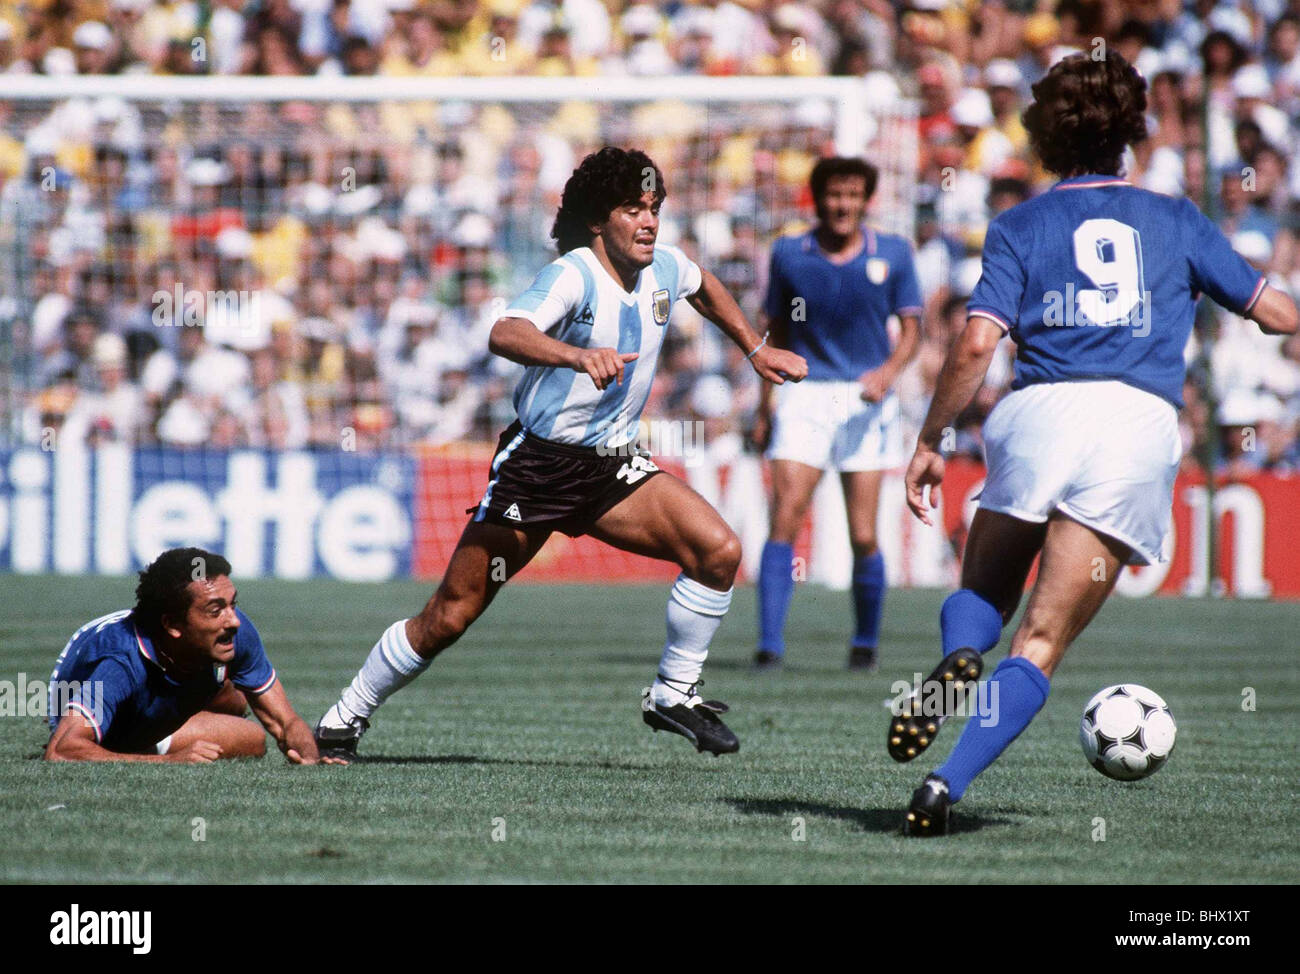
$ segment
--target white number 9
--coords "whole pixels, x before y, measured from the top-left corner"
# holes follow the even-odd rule
[[[1076,265],[1097,288],[1080,290],[1077,295],[1077,307],[1094,325],[1111,326],[1125,321],[1144,297],[1144,284],[1139,233],[1132,227],[1114,219],[1098,218],[1084,221],[1073,233],[1073,242]]]

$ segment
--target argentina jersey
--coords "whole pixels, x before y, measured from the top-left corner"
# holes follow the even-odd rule
[[[1153,394],[1181,408],[1185,368],[1183,354],[1193,323],[1196,302],[1202,292],[1230,311],[1246,315],[1264,289],[1267,280],[1234,251],[1220,230],[1187,199],[1168,197],[1138,188],[1115,176],[1085,175],[1064,180],[1048,191],[1001,214],[990,224],[984,245],[982,275],[967,305],[968,315],[988,318],[1010,333],[1017,346],[1013,390],[1039,383],[1114,379]]]
[[[820,248],[812,231],[778,239],[773,246],[764,311],[770,321],[785,323],[788,348],[807,360],[810,380],[855,381],[887,360],[892,350],[886,322],[891,315],[921,315],[922,301],[910,246],[904,238],[863,228],[864,242],[861,252],[842,264],[833,263]]]
[[[626,364],[623,381],[599,390],[589,375],[568,368],[528,366],[514,391],[514,406],[523,428],[532,435],[556,442],[590,447],[622,445],[634,439],[642,411],[648,398],[671,309],[677,300],[694,294],[703,283],[700,268],[676,247],[656,245],[652,264],[641,271],[635,288],[630,294],[608,273],[588,247],[576,248],[544,267],[529,287],[501,316],[526,319],[551,337],[574,346],[588,348],[615,347],[620,354],[638,353],[639,358]]]

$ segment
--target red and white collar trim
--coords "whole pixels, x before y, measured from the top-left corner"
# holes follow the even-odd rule
[[[152,653],[140,634],[137,627],[133,623],[132,628],[140,653],[147,660],[161,667],[160,663]]]
[[[1079,182],[1063,181],[1057,184],[1053,189],[1079,189],[1096,188],[1133,185],[1127,180],[1114,177],[1097,176]]]

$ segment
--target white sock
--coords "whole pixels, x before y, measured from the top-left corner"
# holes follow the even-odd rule
[[[701,699],[694,693],[693,685],[698,682],[710,643],[731,603],[732,590],[720,591],[712,589],[681,574],[677,579],[670,593],[667,609],[667,639],[652,692],[654,703],[668,707],[683,703],[692,706]]]
[[[426,669],[431,661],[422,658],[412,649],[406,634],[406,620],[399,620],[387,629],[373,648],[350,685],[343,692],[339,700],[322,719],[321,726],[341,728],[348,726],[353,718],[369,719],[382,703],[395,692],[410,683]]]

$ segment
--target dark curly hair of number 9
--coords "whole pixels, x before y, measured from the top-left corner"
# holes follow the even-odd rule
[[[606,146],[597,152],[587,155],[566,183],[551,234],[561,254],[590,244],[592,240],[591,225],[604,222],[615,208],[627,203],[640,200],[645,192],[653,191],[655,206],[662,203],[667,193],[662,173],[651,159],[642,151]]]
[[[223,556],[197,547],[185,547],[166,550],[139,573],[132,619],[148,635],[153,637],[161,633],[164,616],[178,621],[185,616],[191,605],[190,582],[204,578],[230,577],[231,565]]]
[[[1119,175],[1124,147],[1140,142],[1148,136],[1145,119],[1147,82],[1119,53],[1107,51],[1105,57],[1096,60],[1088,53],[1073,54],[1056,63],[1043,78],[1032,86],[1034,100],[1021,116],[1033,148],[1047,170],[1063,178],[1085,173]]]

